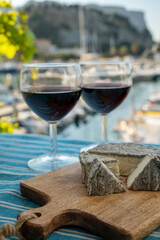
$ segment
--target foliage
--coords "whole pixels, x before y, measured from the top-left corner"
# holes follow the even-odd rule
[[[126,45],[122,45],[119,49],[119,52],[120,56],[124,56],[128,54],[128,47]]]
[[[16,130],[19,126],[18,123],[14,123],[10,122],[7,121],[6,117],[2,117],[0,120],[0,132],[7,133],[13,133],[15,128]]]
[[[4,55],[8,58],[12,59],[16,54],[16,52],[18,56],[21,61],[29,61],[32,57],[35,51],[34,44],[35,37],[34,36],[33,32],[29,29],[27,25],[28,21],[28,17],[26,13],[22,11],[18,11],[12,7],[11,2],[9,1],[4,0],[0,0],[0,54]]]
[[[130,50],[133,55],[136,55],[138,53],[139,49],[139,45],[137,43],[133,43],[132,45],[131,43]]]
[[[139,45],[139,43],[135,42],[131,43],[133,44],[127,44],[129,43],[125,42],[121,45],[117,46],[111,48],[103,54],[103,57],[113,57],[119,55],[117,56],[123,57],[128,54],[130,54],[136,56],[140,56],[144,51],[144,50],[143,46]]]
[[[116,48],[114,47],[112,47],[109,51],[109,56],[113,57],[114,56],[117,54]]]

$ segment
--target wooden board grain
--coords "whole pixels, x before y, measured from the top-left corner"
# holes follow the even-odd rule
[[[104,238],[110,240],[140,240],[155,229],[160,226],[160,192],[140,191],[134,191],[128,190],[124,193],[114,194],[106,196],[87,196],[87,190],[84,184],[81,183],[81,171],[79,163],[78,163],[44,174],[38,176],[21,182],[21,191],[22,195],[42,205],[40,208],[30,210],[26,212],[37,213],[38,218],[29,220],[22,226],[21,231],[26,238],[30,240],[35,240],[43,239],[50,233],[60,226],[69,225],[75,225],[83,227]],[[25,212],[20,214],[22,216]]]

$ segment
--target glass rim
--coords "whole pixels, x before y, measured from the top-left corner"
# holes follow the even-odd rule
[[[66,67],[71,66],[75,67],[76,66],[80,67],[80,64],[78,63],[23,63],[22,66],[24,68],[35,68],[33,67],[47,68],[62,67]]]
[[[109,65],[119,65],[117,64],[122,65],[120,64],[125,65],[130,65],[131,67],[131,63],[128,61],[85,61],[83,62],[79,62],[80,65],[106,65],[104,64]]]

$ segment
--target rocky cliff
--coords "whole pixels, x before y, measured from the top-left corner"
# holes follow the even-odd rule
[[[131,23],[126,17],[111,13],[111,14],[105,13],[98,9],[90,7],[83,7],[83,15],[84,15],[86,43],[87,49],[89,51],[105,52],[111,47],[118,47],[124,44],[128,46],[134,43],[138,44],[142,48],[149,48],[153,45],[151,33],[146,29],[139,31]],[[46,1],[48,2],[30,2],[24,6],[24,10],[29,14],[29,26],[34,32],[37,38],[46,38],[52,41],[52,43],[60,47],[80,47],[79,15],[79,5],[65,5],[54,2]]]

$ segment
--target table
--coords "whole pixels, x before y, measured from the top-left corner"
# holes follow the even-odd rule
[[[2,134],[1,132],[0,137],[0,226],[9,221],[13,225],[16,221],[17,216],[20,212],[34,208],[40,207],[39,205],[23,197],[20,192],[20,181],[36,176],[39,174],[30,170],[27,165],[27,161],[32,158],[36,156],[40,155],[49,151],[49,136],[28,134],[23,135],[7,134]],[[83,229],[78,227],[63,227],[58,229],[47,237],[47,240],[68,240],[85,239],[89,240],[94,239],[102,239]],[[81,148],[84,147],[92,143],[86,141],[68,140],[58,140],[59,152],[70,153],[78,155]],[[156,240],[160,239],[160,227],[154,231],[154,232],[143,240]],[[9,239],[17,239],[17,237],[13,237]],[[160,145],[156,145],[156,147],[160,148]]]

